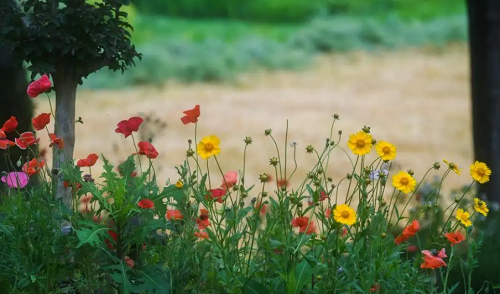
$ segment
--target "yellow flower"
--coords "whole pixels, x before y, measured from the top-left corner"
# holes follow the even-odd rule
[[[417,182],[416,181],[409,173],[404,171],[400,171],[399,173],[393,176],[393,180],[392,183],[395,188],[403,192],[404,193],[409,193],[414,191],[416,187]]]
[[[337,205],[334,210],[334,218],[336,222],[347,225],[352,225],[357,222],[356,221],[356,212],[346,204],[340,204],[342,205]]]
[[[472,223],[469,218],[470,216],[470,214],[462,209],[458,209],[456,215],[457,220],[458,220],[466,227],[468,227],[472,225]]]
[[[354,154],[359,155],[365,155],[369,153],[370,153],[373,144],[372,143],[372,136],[369,134],[362,131],[360,131],[355,134],[350,135],[348,143],[348,147],[351,149]]]
[[[483,201],[477,198],[474,198],[474,207],[475,211],[484,215],[485,217],[488,214],[489,210],[486,203]]]
[[[471,175],[473,179],[482,184],[488,182],[489,180],[489,176],[491,175],[491,171],[486,164],[482,162],[476,161],[475,163],[470,166],[470,175]]]
[[[443,159],[443,162],[447,164],[449,168],[450,169],[454,171],[457,175],[461,175],[461,171],[458,166],[454,163],[453,162],[449,162],[445,159]]]
[[[217,136],[213,135],[212,135],[208,137],[205,137],[198,143],[197,148],[197,152],[200,156],[201,158],[206,159],[207,159],[212,156],[217,155],[221,152],[221,150],[219,146],[220,144],[220,140]]]
[[[181,180],[178,180],[175,185],[178,189],[181,189],[183,186],[183,184]]]
[[[384,141],[379,141],[375,146],[377,152],[381,159],[385,161],[393,160],[396,157],[397,153],[395,145],[392,144]]]

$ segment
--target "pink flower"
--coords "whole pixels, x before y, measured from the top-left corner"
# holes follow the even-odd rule
[[[224,178],[222,182],[221,188],[227,191],[229,189],[235,185],[237,183],[238,179],[238,173],[235,171],[228,171],[224,176]]]
[[[6,175],[8,176],[3,176],[1,179],[2,182],[6,183],[9,188],[23,188],[27,185],[29,178],[27,174],[23,172],[11,172]]]

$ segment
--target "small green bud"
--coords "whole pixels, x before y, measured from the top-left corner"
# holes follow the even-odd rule
[[[253,139],[251,137],[247,136],[244,140],[245,144],[248,145],[252,144],[253,143]]]
[[[267,136],[271,135],[272,131],[272,129],[266,129],[264,132],[265,136]]]
[[[314,152],[314,147],[311,145],[307,145],[306,148],[306,152],[310,154]]]

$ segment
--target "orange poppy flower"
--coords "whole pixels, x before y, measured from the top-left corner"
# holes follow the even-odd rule
[[[49,147],[56,146],[60,149],[63,149],[64,147],[64,142],[62,138],[56,137],[56,135],[51,133],[49,135],[51,142],[49,145]]]
[[[6,139],[6,135],[4,131],[0,130],[0,140]]]
[[[181,120],[184,125],[186,125],[190,123],[196,123],[198,122],[198,118],[200,115],[200,107],[201,106],[197,105],[192,109],[188,110],[182,112],[186,115],[183,117],[181,117]]]
[[[208,210],[204,209],[200,209],[200,215],[196,220],[198,227],[199,230],[203,230],[207,228],[210,224],[210,221],[208,215]]]
[[[315,225],[313,221],[309,222],[309,217],[300,217],[296,218],[291,221],[291,225],[294,227],[299,227],[299,231],[300,233],[311,234],[315,232]]]
[[[284,186],[289,187],[290,184],[288,180],[286,179],[279,179],[277,182],[278,187],[280,187],[280,188]]]
[[[421,265],[421,268],[435,269],[443,266],[447,266],[447,265],[443,260],[443,258],[447,257],[446,253],[445,252],[445,248],[442,249],[442,250],[433,254],[428,250],[423,250],[422,252],[424,255],[424,261]]]
[[[143,199],[138,202],[138,206],[143,209],[154,209],[154,202],[152,200],[148,199]]]
[[[396,238],[395,238],[394,242],[398,245],[404,242],[416,234],[420,227],[419,222],[416,220],[414,220],[411,224],[404,229],[401,235]]]
[[[32,132],[25,132],[20,135],[20,138],[15,138],[15,143],[19,148],[24,150],[25,149],[29,146],[36,144],[40,141],[39,140],[38,138],[37,140]]]
[[[51,82],[49,78],[46,74],[42,75],[39,79],[34,81],[28,86],[27,91],[28,96],[32,98],[36,98],[39,95],[50,90],[51,86]]]
[[[86,159],[82,159],[78,160],[77,165],[77,166],[82,167],[92,167],[96,162],[98,158],[99,158],[97,154],[89,154],[87,158]]]
[[[51,115],[50,113],[43,113],[32,119],[32,123],[34,128],[38,131],[43,129],[47,126],[46,125],[50,123],[50,119]]]
[[[454,246],[456,244],[461,242],[465,240],[465,236],[460,233],[459,231],[454,231],[456,232],[452,232],[445,234],[445,236],[451,244],[451,246]]]
[[[193,234],[197,237],[201,239],[208,239],[209,237],[208,233],[205,231],[197,231]]]
[[[18,126],[18,123],[16,117],[12,116],[4,123],[4,124],[0,130],[5,133],[13,132]]]
[[[0,149],[6,150],[6,149],[15,145],[15,143],[9,140],[0,140]]]
[[[182,220],[184,218],[180,210],[174,209],[176,210],[167,210],[166,213],[166,218],[169,220]]]
[[[30,161],[24,164],[22,168],[22,171],[26,173],[30,176],[31,176],[37,173],[44,167],[45,163],[43,160],[38,161],[35,158]]]
[[[139,150],[138,154],[143,155],[145,155],[147,158],[152,159],[156,158],[159,155],[157,151],[154,146],[150,143],[146,141],[142,141],[138,143]]]
[[[142,118],[138,117],[131,117],[130,119],[121,121],[117,124],[117,128],[115,129],[115,133],[119,133],[123,134],[126,138],[132,134],[132,132],[137,132],[140,126],[144,120]]]

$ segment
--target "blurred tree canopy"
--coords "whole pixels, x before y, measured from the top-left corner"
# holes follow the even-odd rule
[[[350,14],[379,15],[384,16],[393,13],[405,18],[429,19],[438,16],[459,13],[464,11],[464,2],[452,0],[324,0],[212,0],[135,0],[134,2],[140,12],[150,14],[158,14],[173,17],[200,18],[218,18],[265,22],[300,22],[308,20],[319,14]]]

